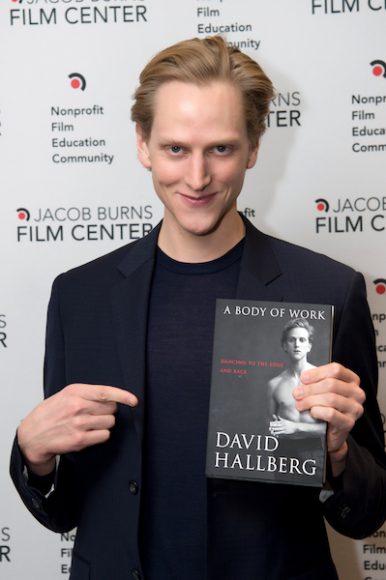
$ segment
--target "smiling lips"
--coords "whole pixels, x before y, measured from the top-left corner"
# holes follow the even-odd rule
[[[200,197],[195,197],[187,194],[179,193],[180,197],[187,203],[191,206],[194,207],[199,207],[204,206],[210,203],[212,199],[216,196],[216,193],[214,193],[198,196]]]

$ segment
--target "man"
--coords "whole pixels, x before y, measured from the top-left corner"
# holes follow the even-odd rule
[[[296,408],[295,401],[292,395],[293,390],[299,385],[301,372],[316,367],[308,362],[308,354],[311,350],[314,330],[307,320],[299,318],[289,321],[284,327],[281,340],[282,347],[288,357],[288,365],[284,371],[269,381],[268,386],[268,398],[269,414],[271,418],[270,425],[271,434],[278,437],[287,437],[291,439],[297,439],[307,437],[321,437],[324,433],[324,427],[323,423],[313,418],[308,411],[299,412]]]
[[[385,519],[386,482],[381,422],[376,402],[376,363],[373,334],[361,275],[327,258],[265,236],[239,215],[235,205],[247,170],[255,165],[260,140],[273,91],[270,81],[256,63],[218,38],[185,41],[162,51],[143,69],[132,112],[136,126],[139,161],[151,172],[155,190],[164,205],[164,221],[145,238],[59,277],[54,283],[48,314],[45,368],[45,399],[20,424],[12,458],[12,476],[26,505],[44,525],[58,532],[77,527],[70,580],[150,579],[163,580],[336,579],[323,522],[323,513],[338,530],[358,538],[375,530]],[[294,392],[297,409],[328,422],[329,484],[332,490],[320,494],[303,488],[207,479],[204,474],[210,371],[215,299],[219,297],[336,304],[334,364],[306,370]]]

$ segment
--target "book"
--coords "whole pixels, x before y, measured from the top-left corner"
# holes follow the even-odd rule
[[[325,477],[326,447],[326,424],[311,417],[310,413],[297,411],[292,391],[299,383],[299,375],[302,370],[331,362],[333,319],[333,305],[217,299],[216,309],[206,464],[206,475],[210,477],[322,487]]]

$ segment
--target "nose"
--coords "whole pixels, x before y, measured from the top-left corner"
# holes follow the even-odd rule
[[[203,154],[198,153],[196,154],[192,154],[188,161],[187,167],[187,171],[185,176],[185,180],[190,189],[194,191],[200,191],[204,189],[211,181],[211,177],[208,162]]]

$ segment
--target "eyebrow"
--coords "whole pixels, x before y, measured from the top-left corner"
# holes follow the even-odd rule
[[[218,139],[211,142],[205,145],[205,149],[210,149],[219,145],[223,145],[228,146],[237,147],[241,146],[241,140],[236,138],[226,138],[224,139]],[[183,147],[188,148],[192,146],[183,140],[176,138],[161,137],[158,142],[161,147],[171,145],[169,144],[177,145]]]

